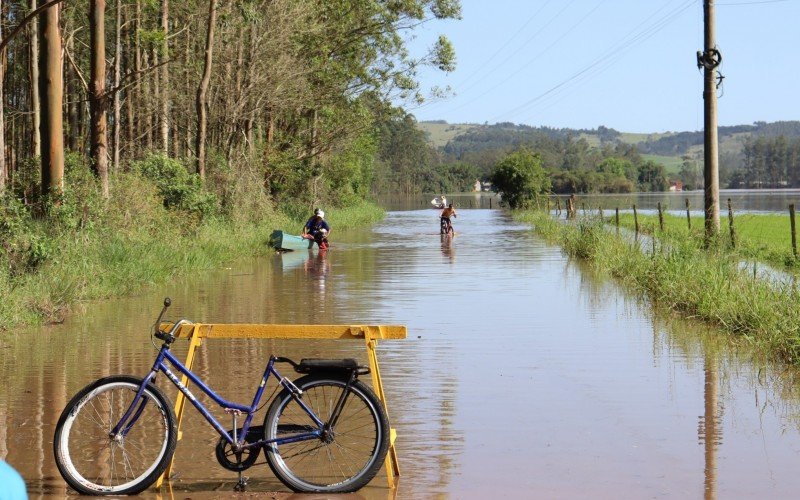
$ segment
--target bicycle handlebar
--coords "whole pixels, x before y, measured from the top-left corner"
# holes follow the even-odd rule
[[[153,327],[153,334],[155,337],[168,343],[174,342],[175,338],[175,334],[183,324],[192,324],[192,322],[183,318],[173,324],[173,325],[169,332],[160,331],[160,325],[167,309],[171,304],[171,299],[168,297],[164,299],[164,305]]]
[[[171,304],[171,300],[168,296],[164,300],[164,305],[154,325],[153,330],[154,333],[160,332],[159,327],[162,319],[167,309]]]

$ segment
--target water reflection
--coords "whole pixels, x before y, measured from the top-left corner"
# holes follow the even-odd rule
[[[455,262],[455,250],[453,244],[454,235],[450,234],[444,234],[440,235],[442,254],[451,264]]]
[[[409,339],[380,343],[378,350],[392,425],[397,429],[401,476],[396,498],[480,498],[491,497],[597,498],[694,497],[703,489],[706,498],[792,498],[800,488],[797,371],[761,363],[744,345],[731,345],[726,337],[675,318],[653,314],[647,303],[628,295],[589,266],[570,259],[498,210],[465,210],[456,239],[444,240],[438,234],[434,210],[393,212],[371,231],[337,232],[336,246],[323,255],[316,251],[249,260],[123,300],[91,304],[62,325],[2,333],[0,345],[0,454],[25,476],[32,498],[63,498],[69,494],[52,460],[52,429],[67,399],[94,378],[113,373],[144,374],[156,353],[146,335],[165,294],[173,298],[172,316],[208,322],[279,323],[407,324]],[[207,340],[196,354],[195,369],[223,398],[249,402],[270,353],[292,357],[355,357],[366,363],[364,343],[340,341]],[[230,494],[237,475],[219,467],[213,455],[217,436],[191,407],[185,417],[175,459],[174,497],[213,498]],[[251,492],[286,491],[262,461],[249,471]],[[388,498],[384,472],[371,485],[350,498]],[[143,498],[174,498],[151,490]],[[186,356],[186,344],[176,345],[178,357]],[[211,407],[218,420],[228,421],[220,409]],[[176,391],[159,383],[173,399]]]
[[[720,430],[720,424],[722,420],[722,409],[719,404],[718,374],[715,359],[706,354],[704,370],[705,377],[704,392],[704,413],[700,420],[698,428],[698,435],[700,443],[704,446],[704,455],[705,463],[704,472],[705,476],[704,489],[704,499],[709,500],[714,500],[716,496],[716,450],[722,443],[722,436]]]

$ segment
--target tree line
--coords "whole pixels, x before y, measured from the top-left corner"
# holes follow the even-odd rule
[[[65,191],[65,152],[76,153],[91,170],[104,197],[111,197],[115,174],[128,171],[155,155],[175,162],[221,203],[237,203],[230,186],[243,176],[255,177],[274,202],[309,206],[322,200],[346,203],[348,198],[368,196],[379,176],[378,153],[385,140],[380,131],[405,116],[395,104],[424,98],[414,76],[422,65],[452,71],[455,57],[451,43],[441,36],[426,54],[412,56],[406,45],[407,34],[423,22],[460,17],[459,0],[394,0],[331,2],[320,0],[117,0],[1,0],[0,5],[0,37],[6,36],[0,75],[0,190],[32,207],[56,203]]]
[[[659,191],[668,190],[669,184],[663,164],[642,158],[635,146],[619,142],[619,132],[603,127],[593,130],[578,131],[545,127],[534,127],[504,123],[476,127],[452,139],[442,148],[437,149],[430,145],[424,132],[419,129],[413,115],[408,115],[402,120],[395,121],[385,129],[384,141],[379,157],[385,169],[381,186],[382,192],[436,192],[469,191],[476,180],[488,180],[499,165],[522,149],[536,155],[549,179],[548,188],[555,193],[569,193]],[[601,138],[593,144],[589,143],[588,136]]]
[[[776,137],[752,137],[744,140],[742,166],[732,174],[729,182],[731,187],[738,188],[800,188],[800,138],[788,138],[781,135]]]

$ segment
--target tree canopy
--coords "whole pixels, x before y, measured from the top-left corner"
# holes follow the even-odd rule
[[[523,148],[501,159],[495,166],[490,179],[497,191],[501,193],[503,203],[513,209],[532,207],[540,197],[549,193],[551,187],[549,178],[542,166],[539,156]]]

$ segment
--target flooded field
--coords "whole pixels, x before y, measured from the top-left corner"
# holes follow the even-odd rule
[[[0,455],[24,475],[31,498],[63,498],[72,494],[56,470],[52,449],[54,424],[69,398],[93,379],[115,373],[145,375],[156,353],[147,333],[166,295],[173,299],[170,317],[213,323],[405,324],[409,338],[379,344],[379,355],[402,474],[396,494],[387,489],[383,472],[366,488],[346,498],[795,498],[800,490],[800,412],[797,371],[762,363],[744,346],[732,348],[725,338],[677,318],[662,317],[609,281],[598,278],[498,210],[462,208],[455,220],[455,238],[439,237],[437,210],[391,211],[385,221],[367,230],[335,233],[332,249],[325,255],[303,252],[237,263],[231,267],[145,291],[135,297],[92,304],[60,325],[4,332],[0,339]],[[249,403],[270,353],[292,357],[367,357],[362,341],[207,340],[199,350],[196,371],[225,398]],[[176,454],[172,491],[147,491],[142,498],[211,498],[231,496],[236,474],[219,467],[213,453],[219,435],[190,407]],[[288,491],[261,462],[248,471],[250,493]],[[178,342],[174,351],[184,356],[187,347]]]

